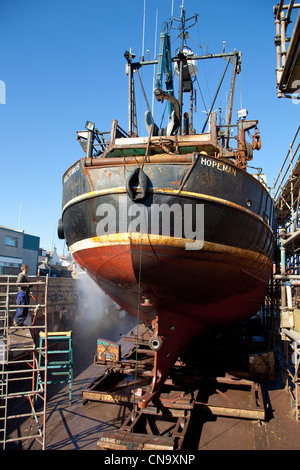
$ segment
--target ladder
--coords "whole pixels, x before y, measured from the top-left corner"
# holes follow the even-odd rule
[[[282,332],[284,336],[285,358],[285,379],[286,383],[285,386],[287,390],[290,394],[293,405],[295,416],[298,422],[300,419],[300,333],[296,332],[296,331],[283,328]]]
[[[0,276],[0,375],[0,448],[7,449],[7,444],[15,442],[15,447],[20,446],[23,440],[36,440],[44,451],[46,447],[46,387],[41,384],[37,389],[35,385],[41,376],[46,384],[47,366],[43,370],[39,366],[39,356],[44,357],[47,365],[47,340],[41,349],[36,343],[37,331],[43,331],[47,334],[47,299],[48,277],[41,280],[39,276],[29,276],[33,299],[27,307],[29,311],[26,322],[27,326],[11,326],[17,308],[16,301],[17,290],[16,281],[16,276]],[[20,422],[30,417],[32,418],[30,429],[24,436],[20,435]],[[32,310],[34,315],[30,322]],[[39,304],[39,296],[43,298]]]
[[[7,382],[5,372],[5,367],[7,363],[8,358],[7,345],[7,336],[6,334],[8,326],[7,323],[8,314],[7,316],[8,307],[7,309],[8,296],[7,292],[8,286],[5,286],[5,288],[1,289],[0,296],[0,439],[1,441],[6,439],[6,428],[5,424],[7,419]]]
[[[39,337],[39,348],[43,350],[46,340],[48,344],[48,357],[47,368],[48,372],[47,377],[47,384],[62,384],[66,383],[69,384],[69,401],[71,404],[72,393],[73,371],[73,360],[72,337],[72,331],[58,332],[48,332],[46,337],[46,333],[40,330]],[[45,367],[45,359],[40,355],[39,362],[39,366],[42,371]],[[55,347],[55,343],[61,345],[60,349],[51,348],[51,342]],[[40,386],[40,381],[38,377],[37,388]],[[59,378],[55,380],[53,376],[58,376]],[[54,360],[50,360],[52,356]]]

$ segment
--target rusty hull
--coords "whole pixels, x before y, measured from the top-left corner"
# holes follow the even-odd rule
[[[64,175],[63,208],[62,222],[66,241],[75,260],[120,307],[152,327],[153,335],[151,346],[155,353],[152,389],[139,402],[143,408],[160,389],[179,353],[187,344],[209,329],[241,321],[257,312],[262,304],[271,274],[274,243],[274,212],[272,199],[263,185],[245,171],[247,161],[253,157],[245,140],[245,132],[257,127],[257,121],[238,121],[237,151],[230,150],[220,137],[214,112],[210,121],[210,132],[196,135],[153,137],[150,132],[148,137],[117,138],[117,121],[113,121],[110,142],[100,158],[84,158],[75,163]],[[157,227],[152,227],[152,207],[177,208],[179,212],[169,219],[169,227],[164,226],[165,214]],[[99,207],[109,207],[115,213],[115,222],[99,234]],[[193,231],[201,219],[205,231],[200,240],[193,240],[194,232],[186,233],[186,206],[191,212]],[[134,193],[143,200],[134,201],[127,186],[133,171],[142,172],[146,188],[135,182]],[[129,215],[138,209],[144,211],[146,229],[132,229]],[[259,134],[255,129],[251,149],[260,147]],[[203,207],[203,221],[197,209]],[[191,250],[185,247],[196,241]]]

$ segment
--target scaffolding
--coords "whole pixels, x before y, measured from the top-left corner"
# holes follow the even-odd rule
[[[28,306],[21,306],[28,309],[28,314],[24,326],[11,326],[18,306],[16,301],[17,293],[16,276],[0,276],[0,393],[0,446],[4,451],[8,448],[19,448],[24,440],[36,440],[41,446],[43,451],[46,447],[46,390],[47,376],[47,367],[40,368],[39,363],[42,356],[47,366],[47,340],[41,348],[37,343],[39,332],[44,332],[47,339],[47,297],[48,277],[42,279],[38,276],[29,276],[29,283],[31,287],[30,302]],[[21,424],[24,420],[30,418],[30,429],[26,431],[26,435],[20,435]],[[39,381],[39,388],[35,387]]]
[[[278,225],[278,241],[279,253],[276,272],[274,278],[277,289],[280,293],[280,331],[284,346],[284,379],[286,388],[290,392],[295,413],[296,419],[300,420],[300,387],[299,368],[300,346],[300,210],[300,126],[299,126],[291,143],[285,159],[273,186],[276,218]]]
[[[290,145],[284,161],[277,177],[274,183],[273,190],[273,196],[275,203],[275,207],[276,217],[278,225],[294,235],[293,240],[295,241],[297,237],[296,233],[299,228],[300,188],[300,124]]]
[[[288,4],[284,6],[284,0],[281,0],[274,8],[274,14],[276,31],[275,42],[277,61],[276,71],[277,91],[278,97],[292,98],[296,100],[300,99],[300,50],[299,46],[300,42],[300,3],[295,3],[295,0],[290,0]],[[291,36],[287,36],[288,26],[293,23],[293,30]],[[295,21],[293,21],[296,11],[299,10],[295,19]]]

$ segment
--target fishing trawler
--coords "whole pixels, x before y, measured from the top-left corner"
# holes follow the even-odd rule
[[[154,353],[153,379],[150,389],[140,397],[139,405],[142,409],[158,394],[180,352],[205,331],[240,322],[257,313],[263,303],[272,269],[274,242],[274,221],[273,202],[263,181],[247,171],[248,161],[252,159],[254,150],[260,150],[261,143],[257,120],[246,120],[245,110],[240,110],[236,124],[232,124],[232,115],[235,81],[241,67],[241,53],[235,50],[229,53],[195,55],[187,46],[187,29],[197,22],[197,15],[186,20],[184,8],[179,21],[181,32],[181,45],[173,58],[171,52],[170,34],[174,21],[174,17],[161,33],[159,58],[153,61],[142,59],[138,62],[130,51],[125,52],[129,94],[128,105],[129,124],[127,133],[113,120],[110,133],[100,132],[92,122],[87,121],[85,130],[77,133],[77,137],[85,152],[85,156],[74,163],[63,175],[63,192],[62,217],[59,224],[59,237],[64,238],[75,260],[121,308],[152,328],[153,332],[149,344]],[[198,60],[224,59],[225,67],[221,82],[229,66],[233,67],[226,122],[218,122],[217,114],[213,109],[217,93],[200,132],[194,129],[194,85]],[[135,87],[134,76],[138,77],[145,97],[145,93],[139,72],[140,67],[157,64],[156,84],[154,94],[158,102],[167,104],[169,120],[166,127],[160,127],[154,121],[147,99],[145,117],[146,136],[139,136],[136,118]],[[178,75],[179,91],[177,100],[174,89],[173,73]],[[183,109],[183,96],[189,96],[190,107],[189,112]],[[250,142],[245,141],[250,134]]]

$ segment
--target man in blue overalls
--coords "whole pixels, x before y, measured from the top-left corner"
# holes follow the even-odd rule
[[[29,305],[30,297],[29,298],[30,292],[30,285],[19,285],[21,284],[28,283],[29,280],[27,276],[28,270],[28,266],[22,263],[21,268],[21,272],[18,276],[16,282],[18,286],[18,291],[16,304],[21,306],[16,309],[16,312],[13,324],[15,326],[22,326],[28,314],[28,307],[22,307],[28,305]]]

